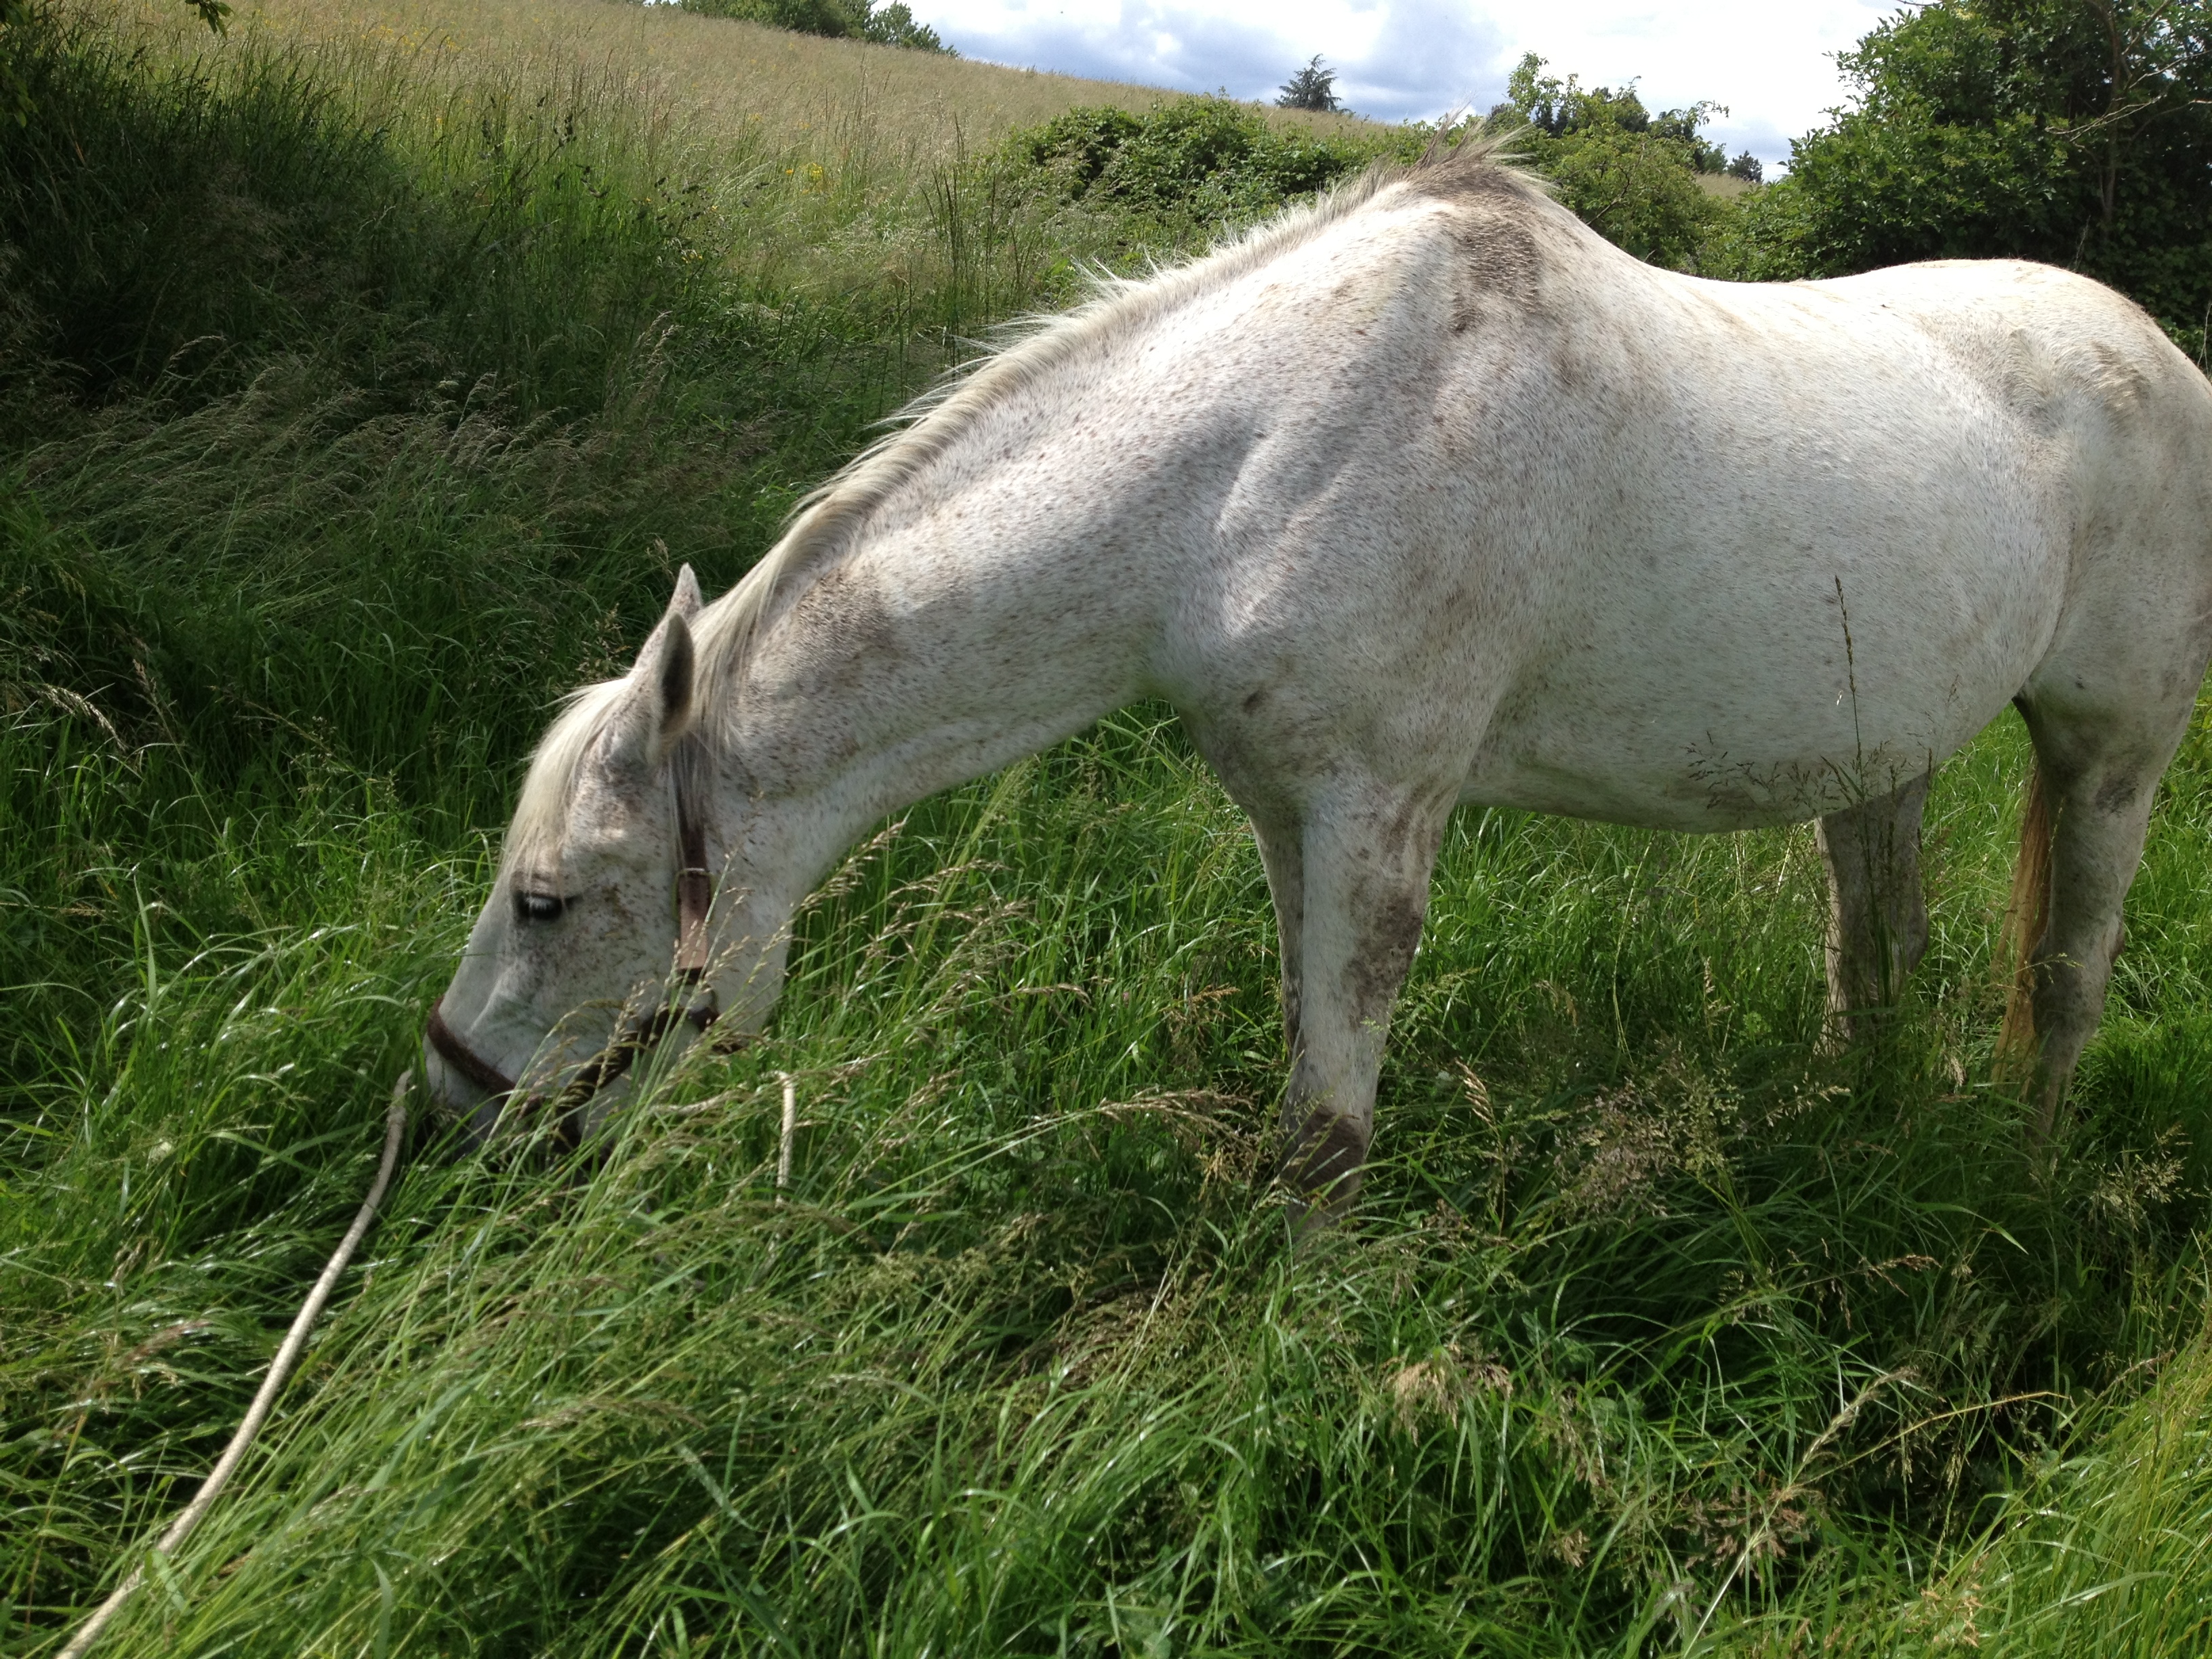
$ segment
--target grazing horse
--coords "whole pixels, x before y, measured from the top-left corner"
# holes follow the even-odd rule
[[[688,571],[628,677],[581,691],[544,738],[524,787],[493,892],[431,1023],[422,1061],[434,1092],[487,1130],[505,1101],[579,1100],[663,1036],[758,1030],[779,990],[793,909],[866,828],[909,802],[1010,763],[1139,698],[1165,699],[1251,823],[1277,908],[1290,1073],[1282,1113],[1285,1176],[1332,1211],[1357,1192],[1389,1012],[1414,951],[1447,816],[1469,801],[1701,833],[1814,818],[1833,890],[1826,962],[1832,1030],[1886,1001],[1926,942],[1916,854],[1930,770],[2013,703],[2031,731],[2038,769],[2020,869],[2029,937],[2009,1030],[2045,1127],[2098,1020],[2157,781],[2186,729],[2212,642],[2212,387],[2140,310],[2094,282],[2029,263],[1948,262],[1786,286],[1701,281],[1638,263],[1474,142],[1407,169],[1379,170],[1189,264],[1106,291],[984,362],[824,488],[735,590],[706,605]]]

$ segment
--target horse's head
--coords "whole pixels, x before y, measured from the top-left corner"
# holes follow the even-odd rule
[[[422,1062],[429,1088],[450,1109],[471,1111],[477,1136],[488,1133],[509,1094],[518,1101],[578,1098],[613,1080],[636,1051],[665,1034],[689,1040],[714,1018],[710,1000],[693,1001],[698,973],[681,974],[664,1000],[679,953],[702,966],[709,886],[701,806],[708,787],[700,743],[686,740],[693,725],[695,656],[691,624],[702,605],[698,585],[686,566],[668,609],[627,676],[581,691],[549,731],[532,763],[491,894],[474,927],[457,971],[432,1016]]]

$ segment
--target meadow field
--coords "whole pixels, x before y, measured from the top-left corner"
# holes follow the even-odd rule
[[[45,1656],[132,1563],[149,1580],[103,1650],[131,1655],[2185,1655],[2211,1650],[2212,718],[2200,719],[2163,787],[2107,1018],[2051,1156],[2029,1159],[2019,1104],[1988,1080],[2004,977],[1996,957],[2027,752],[2010,717],[1941,771],[1928,819],[1932,948],[1882,1041],[1840,1055],[1819,1046],[1822,884],[1809,829],[1698,840],[1486,810],[1455,820],[1381,1087],[1376,1166],[1355,1218],[1297,1248],[1261,1159],[1285,1066],[1265,881],[1243,825],[1164,708],[1143,707],[882,825],[803,911],[790,990],[761,1044],[654,1071],[600,1161],[460,1158],[445,1125],[418,1124],[394,1195],[231,1495],[173,1561],[143,1547],[207,1470],[370,1176],[389,1091],[483,895],[521,765],[561,693],[627,660],[688,561],[717,594],[769,547],[792,503],[1001,321],[1079,298],[1087,271],[1189,254],[1261,198],[1245,188],[1144,204],[1072,195],[1008,138],[1079,106],[1152,95],[587,0],[283,0],[195,35],[172,11],[74,10],[0,40],[34,112],[0,137],[0,1653]],[[775,1182],[783,1078],[800,1103],[791,1184]],[[1282,128],[1381,152],[1403,137],[1343,122]]]

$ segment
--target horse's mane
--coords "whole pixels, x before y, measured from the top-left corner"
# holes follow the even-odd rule
[[[702,611],[691,623],[698,661],[693,704],[703,720],[732,706],[759,629],[777,599],[795,593],[797,580],[827,568],[850,549],[869,517],[901,487],[953,447],[988,411],[1079,354],[1223,287],[1308,242],[1401,183],[1446,198],[1479,193],[1533,203],[1543,199],[1545,186],[1505,158],[1512,133],[1474,132],[1452,145],[1439,139],[1413,165],[1380,161],[1316,198],[1221,242],[1206,254],[1134,279],[1099,275],[1087,301],[1065,313],[1015,323],[993,352],[954,372],[890,418],[891,430],[800,501],[780,540],[729,592]],[[609,717],[625,682],[616,679],[576,691],[537,750],[508,836],[508,865],[520,851],[556,845],[576,772]]]
[[[585,685],[571,694],[533,753],[506,840],[500,874],[522,869],[532,877],[552,877],[554,871],[533,866],[556,865],[577,773],[607,724],[629,682],[624,678]]]

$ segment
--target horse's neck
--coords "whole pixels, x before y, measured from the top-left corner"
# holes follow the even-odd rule
[[[816,574],[804,574],[764,621],[721,720],[730,787],[744,792],[738,810],[754,828],[749,861],[776,868],[791,901],[800,896],[868,825],[905,805],[1047,746],[1144,692],[1143,661],[1152,609],[1145,594],[1108,579],[1100,564],[1034,517],[1026,526],[986,502],[860,544]]]

